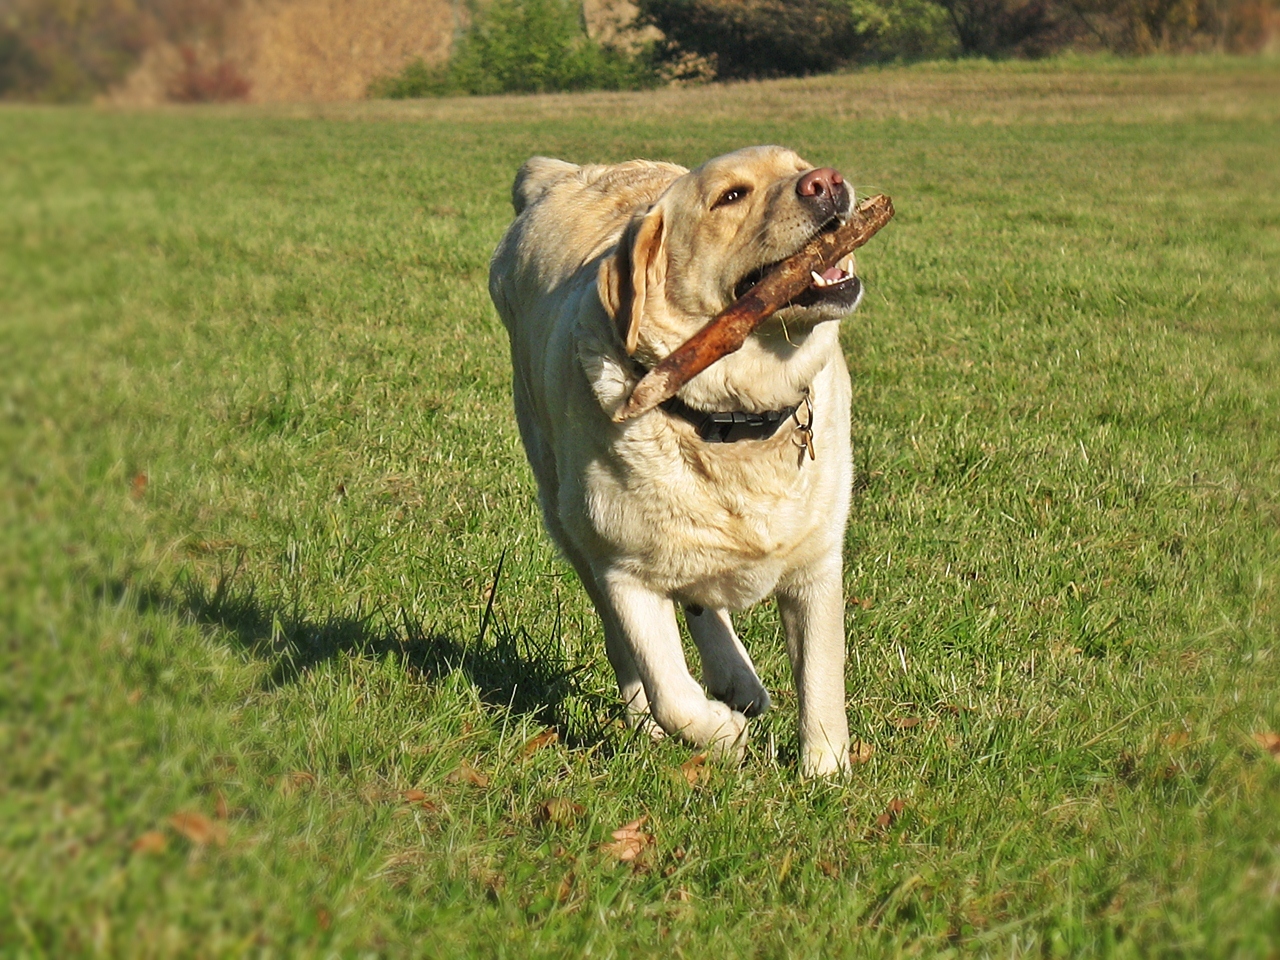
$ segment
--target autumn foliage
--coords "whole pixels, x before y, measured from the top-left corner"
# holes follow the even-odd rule
[[[640,88],[674,80],[739,79],[823,73],[857,64],[966,56],[1037,57],[1065,49],[1106,50],[1128,54],[1211,50],[1245,52],[1266,49],[1280,34],[1280,0],[636,0],[388,0],[6,0],[0,20],[0,98],[55,101],[82,100],[104,95],[121,102],[240,100],[340,100],[364,97]]]

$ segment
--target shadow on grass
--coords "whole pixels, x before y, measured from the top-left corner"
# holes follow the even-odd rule
[[[168,609],[203,626],[220,628],[252,656],[274,662],[265,683],[269,689],[290,683],[315,667],[344,653],[378,658],[396,656],[414,678],[427,684],[460,671],[475,685],[483,702],[556,728],[562,741],[573,747],[594,746],[610,739],[609,727],[621,711],[615,694],[588,685],[590,665],[572,661],[562,645],[559,611],[549,636],[539,641],[522,625],[513,627],[494,609],[504,563],[500,559],[477,636],[470,641],[425,629],[402,609],[390,617],[384,611],[311,620],[301,614],[298,603],[291,609],[261,601],[253,583],[237,584],[239,566],[218,576],[212,587],[186,577],[168,594],[148,591],[138,598],[139,606]]]

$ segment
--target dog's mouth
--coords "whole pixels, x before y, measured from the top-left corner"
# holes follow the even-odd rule
[[[849,254],[836,265],[820,273],[811,272],[812,284],[791,301],[791,306],[800,307],[824,306],[851,309],[857,304],[862,292],[862,284],[856,273],[856,262],[853,254]],[[751,271],[739,280],[733,291],[734,301],[741,297],[782,261],[778,260],[761,266]],[[834,229],[840,224],[835,217],[818,232]]]
[[[852,308],[861,296],[862,288],[861,282],[856,273],[856,261],[851,253],[841,262],[820,274],[812,272],[813,283],[793,301],[794,305],[807,307],[821,305],[841,306]]]

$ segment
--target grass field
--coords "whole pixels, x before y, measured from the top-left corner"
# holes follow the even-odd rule
[[[497,956],[854,957],[907,955],[1276,957],[1280,936],[1280,684],[1280,61],[1211,59],[884,70],[833,78],[644,94],[295,108],[0,110],[0,951],[5,956]],[[488,255],[507,221],[513,169],[533,152],[591,161],[653,156],[688,164],[750,142],[781,142],[896,200],[899,216],[859,258],[870,293],[843,333],[853,375],[857,484],[846,553],[849,717],[865,748],[850,783],[800,783],[796,769],[795,706],[775,611],[767,604],[742,616],[741,630],[775,698],[739,770],[694,765],[680,744],[637,742],[620,727],[600,631],[578,582],[544,537],[510,408],[505,337],[484,292]],[[610,833],[646,815],[626,862]]]

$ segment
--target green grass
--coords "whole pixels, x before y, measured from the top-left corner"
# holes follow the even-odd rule
[[[290,111],[214,108],[142,113],[20,108],[0,110],[0,947],[5,956],[824,956],[961,955],[1270,956],[1280,949],[1280,768],[1251,737],[1280,727],[1280,64],[1191,60],[1036,69],[902,70],[705,90]],[[543,535],[510,409],[505,337],[484,292],[488,255],[507,221],[513,169],[533,152],[587,161],[649,156],[690,163],[751,142],[782,142],[895,199],[899,216],[860,257],[870,295],[843,332],[853,374],[857,483],[847,547],[849,716],[875,753],[847,785],[798,782],[792,692],[774,608],[745,613],[741,628],[778,706],[754,725],[747,763],[690,786],[678,772],[686,747],[637,742],[620,728],[599,628],[579,585]],[[643,815],[654,842],[638,865],[616,863],[601,846],[618,826]],[[169,817],[192,810],[212,819],[212,843],[184,838]],[[582,806],[581,814],[542,824],[538,805],[557,796]],[[561,739],[525,757],[524,744],[549,725]],[[906,805],[886,830],[873,825],[894,798]],[[488,783],[451,776],[466,760]]]

